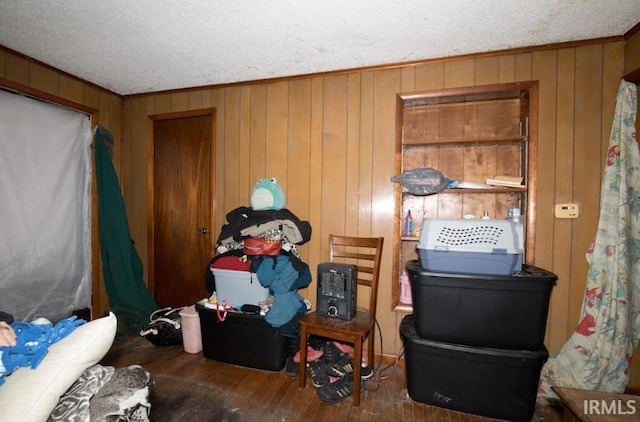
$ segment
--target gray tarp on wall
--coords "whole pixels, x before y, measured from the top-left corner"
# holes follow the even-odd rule
[[[90,307],[91,300],[90,197],[90,147],[92,138],[91,123],[87,115],[18,94],[0,90],[0,310],[13,314],[16,319],[29,321],[37,317],[44,317],[53,320],[68,316],[72,311]]]

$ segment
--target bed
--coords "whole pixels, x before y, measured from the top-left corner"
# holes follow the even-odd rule
[[[77,421],[148,421],[150,406],[148,400],[150,380],[149,373],[138,365],[121,368],[115,368],[98,364],[112,346],[117,327],[117,320],[115,314],[111,314],[88,322],[75,328],[68,336],[50,346],[44,358],[34,370],[29,367],[21,367],[5,378],[4,384],[0,386],[0,422]]]

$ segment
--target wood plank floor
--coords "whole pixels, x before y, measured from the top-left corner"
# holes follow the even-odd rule
[[[183,400],[179,402],[195,409],[176,409],[175,417],[165,414],[162,420],[178,420],[185,422],[185,410],[192,410],[196,422],[216,421],[276,422],[319,421],[426,421],[487,422],[493,419],[453,411],[416,402],[408,396],[404,368],[400,366],[392,366],[382,373],[382,379],[367,382],[361,397],[361,404],[357,407],[352,406],[352,399],[348,398],[336,404],[325,403],[318,396],[309,379],[304,389],[299,388],[296,378],[287,377],[284,371],[274,372],[236,366],[207,359],[200,354],[189,354],[184,352],[181,346],[161,347],[154,346],[141,337],[124,335],[118,335],[109,353],[100,364],[118,367],[138,364],[147,369],[153,377],[163,377],[171,379],[187,379],[203,386],[211,386],[217,393],[211,395],[211,400],[222,400],[227,408],[237,412],[237,417],[198,413],[197,404]],[[560,422],[563,417],[563,409],[537,404],[533,421]],[[180,395],[179,391],[170,391],[174,387],[169,386],[169,395]],[[175,390],[180,388],[176,382]]]

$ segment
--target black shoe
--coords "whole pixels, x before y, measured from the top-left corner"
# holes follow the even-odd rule
[[[294,363],[293,356],[289,356],[286,361],[285,368],[285,374],[290,377],[297,377],[299,372],[299,364],[295,362]]]
[[[373,375],[373,370],[367,366],[365,367],[361,367],[361,379],[363,379],[363,380],[371,378]]]
[[[313,349],[318,350],[323,350],[326,344],[326,339],[324,339],[315,335],[309,335],[308,340],[308,345],[312,347]]]
[[[339,357],[337,361],[331,364],[327,365],[327,371],[331,376],[338,377],[342,377],[348,374],[353,374],[353,361],[348,354],[344,354]]]
[[[312,383],[314,387],[319,388],[330,384],[330,381],[326,365],[322,359],[318,359],[308,363],[309,371],[311,375]]]
[[[325,348],[323,358],[327,366],[327,371],[330,376],[341,377],[353,372],[353,359],[346,353],[341,352],[332,342],[329,342]]]
[[[348,374],[339,380],[333,383],[329,384],[317,389],[318,396],[324,401],[328,403],[336,403],[352,395],[354,390],[353,381],[353,374]]]
[[[327,366],[327,371],[330,376],[337,377],[342,377],[347,374],[353,372],[353,359],[348,354],[341,351],[332,341],[328,341],[325,345],[322,358],[325,362]]]
[[[340,357],[343,353],[334,343],[333,341],[325,341],[323,348],[323,358],[327,364],[332,364],[337,362]]]
[[[285,367],[285,372],[287,376],[291,377],[295,377],[298,375],[299,369],[298,363],[294,362],[294,358],[299,349],[299,338],[287,337],[288,346],[287,357]]]

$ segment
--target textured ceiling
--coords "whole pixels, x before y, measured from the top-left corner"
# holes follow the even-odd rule
[[[5,0],[0,3],[0,44],[11,49],[122,95],[245,81],[404,62],[520,47],[622,35],[640,21],[640,0],[316,0],[107,0],[90,2],[85,0]]]

